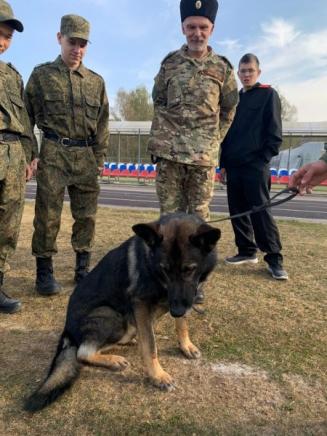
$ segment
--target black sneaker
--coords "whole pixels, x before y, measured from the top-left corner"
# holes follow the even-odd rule
[[[281,266],[277,265],[268,265],[268,270],[271,274],[274,279],[279,280],[286,280],[288,279],[288,275],[287,273]]]
[[[226,264],[235,265],[239,265],[247,263],[251,264],[255,264],[258,263],[258,259],[256,255],[256,254],[249,256],[239,255],[239,254],[234,256],[225,258],[225,262]]]

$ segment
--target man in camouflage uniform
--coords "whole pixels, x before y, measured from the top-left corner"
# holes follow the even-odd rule
[[[196,213],[206,220],[209,216],[209,204],[213,194],[215,172],[220,144],[227,132],[232,122],[238,100],[237,86],[232,66],[227,59],[216,54],[207,43],[213,31],[218,5],[217,0],[181,0],[180,5],[182,27],[187,43],[179,50],[168,54],[163,60],[153,88],[154,116],[148,149],[157,163],[157,172],[156,187],[162,214],[177,211]]]
[[[108,124],[109,116],[109,106],[103,78],[83,65],[82,60],[85,54],[89,38],[89,23],[82,17],[75,15],[64,15],[61,20],[61,28],[57,36],[61,49],[61,55],[54,61],[37,66],[33,71],[26,87],[25,96],[26,105],[32,125],[36,124],[44,132],[40,153],[37,172],[37,186],[32,253],[36,257],[37,267],[36,290],[43,295],[53,295],[61,290],[53,275],[52,256],[57,253],[56,238],[59,230],[65,190],[66,186],[70,197],[72,215],[74,219],[71,242],[76,255],[75,282],[80,281],[87,274],[90,260],[90,253],[94,238],[95,222],[99,189],[97,177],[105,159],[109,138]]]
[[[148,148],[157,167],[156,188],[162,214],[178,211],[198,214],[204,219],[209,219],[209,204],[213,196],[215,169],[217,163],[220,143],[224,138],[232,122],[238,100],[237,86],[232,66],[227,59],[216,54],[207,43],[213,31],[218,5],[217,0],[181,0],[180,5],[182,29],[188,43],[179,50],[168,54],[163,60],[153,88],[154,114]],[[202,303],[204,298],[202,289],[198,289],[196,303]]]
[[[31,129],[23,100],[23,85],[21,76],[12,65],[0,61],[0,312],[7,313],[13,313],[21,309],[20,302],[9,297],[2,291],[3,280],[8,258],[15,250],[18,238],[24,203],[25,181],[31,177],[31,168],[26,162],[30,164],[33,144]],[[14,18],[13,11],[7,2],[0,0],[0,54],[4,53],[10,46],[14,31],[23,32],[23,26],[21,22]]]

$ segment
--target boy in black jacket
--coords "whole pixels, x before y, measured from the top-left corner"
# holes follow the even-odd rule
[[[223,177],[227,176],[227,193],[230,213],[234,215],[260,205],[269,199],[270,183],[270,170],[269,163],[272,157],[278,154],[282,139],[281,106],[279,97],[276,91],[268,85],[263,85],[257,82],[261,72],[258,58],[252,54],[246,54],[240,59],[238,75],[243,86],[240,92],[240,100],[233,123],[222,144],[221,149],[220,167]],[[273,278],[280,280],[288,279],[287,273],[283,268],[283,257],[281,253],[282,248],[277,226],[270,210],[268,209],[248,216],[233,219],[232,223],[235,235],[235,241],[238,248],[238,254],[225,260],[227,264],[257,263],[257,247],[265,254],[264,259],[268,264],[268,269]]]

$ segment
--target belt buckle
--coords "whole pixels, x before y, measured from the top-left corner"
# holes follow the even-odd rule
[[[64,138],[60,138],[60,144],[63,146],[69,146],[69,144],[70,138],[66,137],[62,137]],[[68,141],[68,143],[63,142],[65,141]]]

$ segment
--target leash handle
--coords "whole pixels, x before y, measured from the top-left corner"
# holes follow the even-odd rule
[[[273,207],[286,202],[292,199],[299,194],[299,190],[295,187],[293,188],[287,187],[277,193],[266,202],[259,206],[255,206],[250,210],[241,213],[211,221],[207,221],[207,223],[222,222],[220,221],[230,220],[244,216],[253,214],[264,210],[268,208]],[[288,196],[282,199],[275,201],[271,201],[284,194],[289,194]]]
[[[272,197],[270,199],[268,203],[271,205],[269,207],[275,206],[279,204],[281,204],[288,201],[292,199],[299,194],[299,190],[296,188],[295,187],[291,188],[287,187],[276,194]],[[289,194],[288,196],[282,199],[275,202],[273,202],[271,201],[283,194]]]

